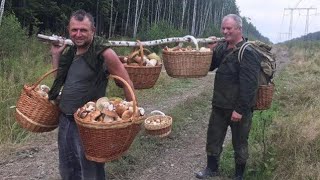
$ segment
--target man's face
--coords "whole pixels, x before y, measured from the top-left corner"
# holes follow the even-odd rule
[[[221,33],[223,34],[226,41],[229,42],[233,43],[237,41],[241,38],[242,38],[242,31],[240,27],[237,24],[232,18],[227,18],[222,22]]]
[[[91,22],[90,21],[86,16],[83,20],[84,21],[80,21],[76,20],[74,17],[70,19],[68,30],[69,30],[69,34],[71,39],[77,47],[87,47],[92,41],[95,31],[95,30],[92,26]]]

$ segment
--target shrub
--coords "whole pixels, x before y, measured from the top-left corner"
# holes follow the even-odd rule
[[[13,14],[9,14],[9,15],[3,17],[3,19],[2,23],[0,27],[0,57],[7,56],[11,56],[20,53],[15,53],[18,52],[22,52],[26,46],[26,42],[27,36],[25,32],[26,32],[21,26],[17,18]]]

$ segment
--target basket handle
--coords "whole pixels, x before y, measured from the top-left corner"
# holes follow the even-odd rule
[[[195,45],[196,46],[196,50],[199,51],[198,41],[197,40],[194,36],[188,35],[187,35],[182,38],[185,38],[190,39]],[[181,41],[181,44],[180,42],[178,46],[181,47],[182,47],[183,43]]]
[[[140,53],[140,57],[143,58],[144,56],[145,51],[146,53],[151,54],[151,51],[145,48],[143,48],[142,44],[138,39],[137,41],[138,46],[139,44],[139,49],[132,52],[128,57],[130,59],[134,57],[136,55]],[[141,65],[140,63],[139,65]]]
[[[136,114],[137,106],[136,97],[133,90],[127,81],[120,77],[115,75],[109,75],[109,78],[112,78],[122,81],[125,85],[126,86],[128,87],[130,93],[133,100],[132,99],[133,103],[133,113],[130,119],[134,119],[135,118],[131,118]]]
[[[43,79],[44,79],[49,75],[57,71],[59,69],[57,68],[53,69],[52,69],[39,78],[32,86],[28,88],[24,87],[24,88],[26,91],[26,93],[28,93],[35,89],[40,83]]]
[[[166,115],[162,112],[158,110],[155,110],[150,113],[151,114],[159,114],[163,116],[164,116]]]

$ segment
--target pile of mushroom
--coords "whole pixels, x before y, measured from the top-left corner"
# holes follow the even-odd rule
[[[37,94],[39,94],[41,98],[43,98],[47,100],[49,99],[48,92],[49,94],[50,88],[48,86],[43,84],[44,85],[37,85],[34,90],[35,90]],[[57,104],[55,100],[50,100],[50,104],[51,103],[55,105]]]
[[[188,52],[195,52],[198,51],[190,46],[188,46],[185,48],[181,48],[183,47],[178,46],[171,48],[170,48],[166,46],[164,49],[164,50],[169,51],[174,51],[185,52],[183,51]],[[210,48],[202,47],[199,49],[199,52],[209,52],[211,51]]]
[[[102,97],[95,102],[91,101],[87,103],[82,107],[78,109],[76,113],[78,117],[80,117],[82,121],[91,122],[95,122],[110,123],[116,121],[124,120],[128,120],[133,116],[143,116],[145,112],[143,108],[139,107],[137,108],[135,114],[133,111],[133,101],[128,102],[128,101],[123,100],[120,98],[112,98]]]
[[[147,119],[145,122],[146,124],[155,125],[160,125],[168,123],[167,122],[167,120],[163,118],[159,118],[155,119],[149,119],[151,120]]]
[[[48,94],[50,90],[50,88],[46,85],[38,85],[34,90],[42,97],[46,99],[48,99]]]
[[[148,55],[143,55],[142,57],[138,54],[132,57],[125,56],[119,57],[121,62],[126,65],[129,66],[144,66],[151,67],[159,65],[163,64],[162,63],[161,58],[155,53],[151,53]]]

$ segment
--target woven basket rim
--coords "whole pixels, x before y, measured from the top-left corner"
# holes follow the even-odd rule
[[[125,66],[124,64],[125,68],[130,68],[145,69],[160,68],[162,67],[162,63],[160,64],[158,64],[154,66],[133,66],[125,64]]]
[[[196,51],[198,50],[194,51],[169,51],[164,49],[161,51],[165,54],[195,54],[200,55],[198,54],[205,55],[212,55],[213,53],[213,51]]]
[[[96,129],[109,129],[124,128],[133,124],[138,124],[142,123],[142,120],[139,120],[140,118],[141,117],[131,118],[128,120],[119,120],[108,123],[104,122],[88,121],[84,121],[83,119],[79,118],[77,114],[75,112],[74,117],[75,119],[78,124],[84,127],[86,127]]]
[[[34,89],[34,85],[32,84],[26,84],[23,86],[23,90],[28,96],[30,95],[35,98],[39,101],[41,101],[45,103],[46,103],[46,105],[56,108],[54,107],[57,107],[57,105],[55,105],[49,102],[49,100],[43,97],[37,93]]]
[[[143,117],[139,116],[138,116],[134,113],[133,113],[132,117],[127,120],[119,120],[108,123],[104,122],[86,121],[85,120],[77,116],[77,111],[73,114],[75,121],[76,119],[76,123],[82,126],[95,129],[110,129],[123,128],[129,126],[133,124],[138,124],[142,123],[142,121]],[[121,81],[127,86],[130,92],[133,99],[133,112],[137,112],[136,111],[137,107],[136,97],[133,90],[129,84],[122,78],[118,76],[114,75],[110,75],[110,77]]]

